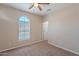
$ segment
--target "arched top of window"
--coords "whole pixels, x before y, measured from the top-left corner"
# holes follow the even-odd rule
[[[31,21],[27,18],[29,17],[23,16],[21,16],[19,19],[20,22],[28,22]]]

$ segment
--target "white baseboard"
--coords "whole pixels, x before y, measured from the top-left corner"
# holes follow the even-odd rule
[[[52,45],[62,49],[73,53],[77,55],[79,55],[79,53],[66,48],[60,46],[56,44],[51,43],[53,42],[48,41],[48,43]]]
[[[31,45],[39,42],[46,41],[44,40],[37,40],[39,41],[35,41],[28,44],[18,45],[20,46],[13,47],[6,49],[0,51],[0,53],[6,51],[18,48],[25,46]]]

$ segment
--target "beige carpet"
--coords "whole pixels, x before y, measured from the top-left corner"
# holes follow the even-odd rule
[[[41,42],[31,45],[24,47],[15,49],[10,51],[4,52],[0,55],[4,56],[77,56],[77,55],[70,52],[68,52],[66,51],[56,47],[49,44],[45,41],[46,42],[42,41],[44,42]]]

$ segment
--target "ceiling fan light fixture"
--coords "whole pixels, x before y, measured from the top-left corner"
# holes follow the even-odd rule
[[[34,7],[38,7],[38,3],[34,3]]]

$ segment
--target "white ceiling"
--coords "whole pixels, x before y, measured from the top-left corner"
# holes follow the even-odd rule
[[[29,7],[33,4],[31,3],[4,3],[1,5],[5,5],[11,7],[16,8],[20,10],[28,12],[39,15],[43,16],[48,14],[49,13],[50,13],[56,10],[60,10],[59,9],[70,5],[71,4],[63,3],[51,3],[48,5],[41,5],[41,6],[43,10],[41,11],[37,8],[35,8],[35,7],[29,10]]]

